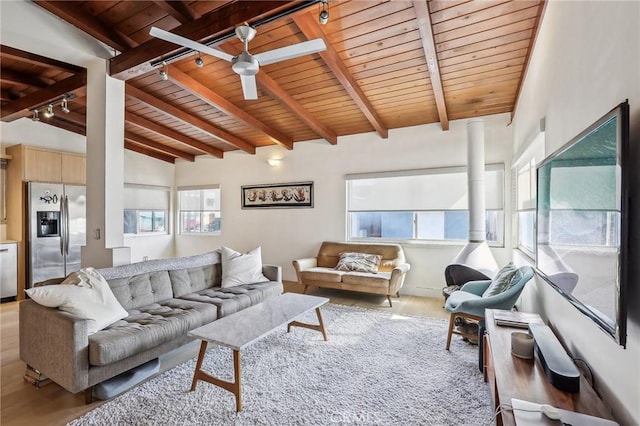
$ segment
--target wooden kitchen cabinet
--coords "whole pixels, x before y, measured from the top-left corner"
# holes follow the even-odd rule
[[[77,184],[83,185],[86,184],[86,159],[83,155],[66,153],[61,153],[61,175],[62,183]]]
[[[19,145],[15,145],[7,148],[7,153],[11,154],[15,160],[13,165],[20,168],[21,181],[28,182],[32,181],[41,182],[61,183],[78,184],[82,185],[86,183],[86,159],[84,155],[50,150]]]

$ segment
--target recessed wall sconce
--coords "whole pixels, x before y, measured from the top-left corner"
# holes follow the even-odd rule
[[[324,25],[328,22],[329,18],[328,4],[328,0],[321,0],[322,5],[322,9],[319,14],[318,19],[320,24]]]
[[[195,63],[198,68],[202,68],[204,64],[204,62],[200,54],[199,53],[195,60]]]
[[[43,116],[48,119],[54,116],[53,108],[53,104],[49,104],[46,109],[43,113]]]
[[[282,160],[283,159],[273,158],[272,159],[268,159],[267,162],[271,167],[275,167],[281,164]]]

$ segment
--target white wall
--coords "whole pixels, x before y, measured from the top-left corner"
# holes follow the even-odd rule
[[[96,62],[96,58],[109,58],[113,52],[97,41],[79,30],[56,17],[30,1],[18,0],[14,1],[0,1],[0,43],[26,51],[80,66],[87,67]],[[0,138],[3,147],[21,143],[27,145],[57,150],[86,153],[86,137],[37,122],[33,122],[27,118],[22,118],[9,123],[0,122]],[[174,166],[170,164],[125,150],[124,165],[124,182],[154,185],[173,186]],[[132,261],[140,260],[147,255],[149,259],[174,256],[172,235],[162,236],[125,238],[125,245],[130,245]]]
[[[226,153],[225,158],[199,157],[195,164],[182,161],[176,162],[176,186],[220,184],[222,201],[222,232],[220,236],[176,235],[176,254],[188,255],[218,248],[223,245],[244,251],[261,244],[264,262],[283,265],[284,280],[295,280],[295,273],[291,264],[292,260],[315,255],[323,240],[344,240],[346,236],[346,199],[345,174],[449,166],[466,165],[466,120],[451,121],[451,129],[444,133],[438,124],[391,130],[389,139],[385,140],[372,133],[340,137],[336,146],[320,141],[297,143],[291,152],[278,147],[260,148],[254,157],[240,152]],[[461,248],[461,244],[419,245],[404,245],[407,258],[412,267],[403,290],[405,294],[440,295],[444,282],[444,268]],[[242,210],[240,202],[241,185],[292,182],[297,181],[314,181],[314,209]],[[486,117],[486,163],[508,162],[511,156],[511,128],[507,127],[509,115]],[[509,247],[494,249],[499,264],[504,264],[510,256],[511,251]],[[266,158],[280,158],[284,159],[278,167],[268,166]],[[509,191],[506,191],[506,205],[509,206]]]
[[[527,141],[527,135],[534,133],[540,119],[544,117],[546,122],[546,155],[552,153],[618,104],[628,98],[630,103],[632,128],[637,129],[640,125],[640,2],[588,1],[571,2],[553,1],[547,3],[547,8],[514,120],[515,152]],[[640,275],[637,261],[632,261],[632,276],[630,282],[630,297],[627,348],[622,348],[540,279],[524,293],[523,308],[541,312],[555,329],[574,357],[584,359],[594,372],[597,389],[612,408],[616,417],[622,424],[640,425],[640,300],[637,280]],[[639,216],[632,217],[631,234],[637,237],[640,227]],[[638,162],[638,133],[632,138],[634,165]],[[631,238],[633,243],[631,259],[638,259],[638,238]],[[638,186],[637,180],[632,192],[632,204],[637,205]]]

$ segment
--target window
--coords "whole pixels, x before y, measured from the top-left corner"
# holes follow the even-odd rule
[[[347,176],[347,233],[350,240],[363,239],[437,241],[463,241],[468,239],[467,175],[465,166],[451,168],[429,169],[355,175]],[[504,186],[504,165],[489,165],[485,171],[485,193],[487,242],[503,245],[504,237],[503,190]]]
[[[124,189],[124,235],[168,234],[168,228],[166,220],[170,205],[170,188],[166,187],[131,184],[125,184]]]
[[[544,158],[544,133],[540,132],[532,141],[514,163],[513,169],[514,173],[515,198],[514,221],[517,228],[516,239],[516,247],[532,257],[534,256],[534,249],[536,218],[536,164]]]
[[[178,188],[179,212],[178,218],[180,233],[184,234],[188,234],[192,233],[197,234],[205,233],[214,234],[219,234],[221,230],[220,197],[220,189],[216,185],[211,187],[195,188]]]

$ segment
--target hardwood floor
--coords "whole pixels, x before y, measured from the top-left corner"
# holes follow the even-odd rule
[[[1,393],[0,404],[1,411],[0,424],[4,426],[63,425],[102,404],[102,400],[85,405],[83,393],[71,394],[53,382],[39,389],[23,380],[25,365],[19,358],[18,313],[18,302],[11,302],[0,305],[0,363],[1,367],[0,380]],[[393,307],[389,308],[386,296],[381,296],[326,289],[315,289],[308,293],[331,298],[332,303],[393,312],[399,314],[422,316],[445,319],[449,317],[442,307],[444,301],[440,298],[427,298],[401,295],[400,299],[392,297]],[[302,287],[295,283],[285,282],[285,291],[302,292]],[[446,337],[443,335],[443,348]]]

